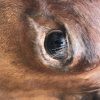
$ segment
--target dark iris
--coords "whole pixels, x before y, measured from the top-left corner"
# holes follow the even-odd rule
[[[66,36],[65,33],[59,30],[53,30],[53,31],[49,33],[49,34],[45,39],[45,44],[44,42],[45,48],[48,54],[50,54],[53,58],[58,59],[62,59],[66,58],[68,45],[66,40]]]

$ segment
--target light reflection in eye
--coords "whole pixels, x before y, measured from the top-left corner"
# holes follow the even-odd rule
[[[49,55],[50,55],[55,59],[64,59],[68,56],[67,52],[68,46],[65,33],[63,31],[59,30],[54,30],[50,32],[48,36],[47,34],[47,38],[46,36],[44,45],[46,50]]]

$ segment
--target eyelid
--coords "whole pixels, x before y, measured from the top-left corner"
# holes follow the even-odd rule
[[[84,47],[82,47],[83,46],[79,43],[82,43],[79,38],[81,38],[79,34],[79,30],[78,32],[78,34],[76,30],[73,29],[75,28],[70,27],[67,23],[67,27],[66,24],[64,25],[59,24],[59,27],[55,28],[57,29],[53,28],[53,29],[50,27],[46,27],[43,25],[42,27],[38,22],[37,23],[34,19],[30,18],[30,22],[32,26],[36,31],[36,37],[37,35],[36,42],[36,49],[37,51],[35,52],[38,52],[38,56],[41,62],[42,63],[47,66],[51,68],[60,69],[62,69],[62,66],[66,66],[67,68],[69,65],[71,69],[72,67],[72,70],[74,66],[78,65],[82,55],[83,55],[85,51],[84,52]],[[69,64],[67,61],[66,64],[62,64],[66,62],[65,61],[61,62],[60,62],[57,60],[50,57],[44,49],[44,40],[47,34],[48,34],[50,33],[47,33],[51,31],[55,29],[56,30],[60,29],[58,30],[64,30],[66,32],[65,30],[67,29],[68,33],[69,38],[70,36],[71,41],[72,45],[71,43],[72,49],[72,55],[70,52],[71,49],[69,49],[68,53],[69,51],[70,55],[67,60],[69,61]],[[72,62],[71,63],[68,59],[72,58],[70,57],[73,56],[73,59],[70,59],[74,62]],[[66,71],[68,71],[68,68],[67,69],[65,68]],[[76,48],[77,50],[77,51],[75,50]],[[67,62],[68,64],[68,66],[67,66]],[[76,38],[79,37],[78,39]],[[84,46],[84,44],[82,45]],[[64,27],[66,28],[63,28]]]

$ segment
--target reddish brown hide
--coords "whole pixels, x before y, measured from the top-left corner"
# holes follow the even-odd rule
[[[100,100],[99,96],[100,80],[100,74],[99,76],[100,70],[100,0],[0,0],[0,100]],[[70,39],[71,44],[72,56],[71,62],[62,65],[63,61],[59,62],[57,59],[53,59],[46,51],[44,46],[44,42],[45,38],[49,31],[62,29],[60,28],[66,29]]]

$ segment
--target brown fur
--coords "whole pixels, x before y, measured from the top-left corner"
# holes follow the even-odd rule
[[[0,100],[99,100],[100,77],[99,72],[100,74],[100,0],[0,0]],[[59,70],[56,70],[57,66],[53,66],[54,68],[50,68],[50,64],[52,64],[55,62],[46,62],[43,58],[41,54],[41,43],[40,43],[43,35],[50,30],[54,29],[58,29],[62,24],[68,29],[72,43],[73,47],[76,51],[75,51],[72,63],[68,66],[71,68],[72,72],[63,72]],[[80,43],[79,48],[74,44]],[[76,49],[80,50],[77,53]]]

